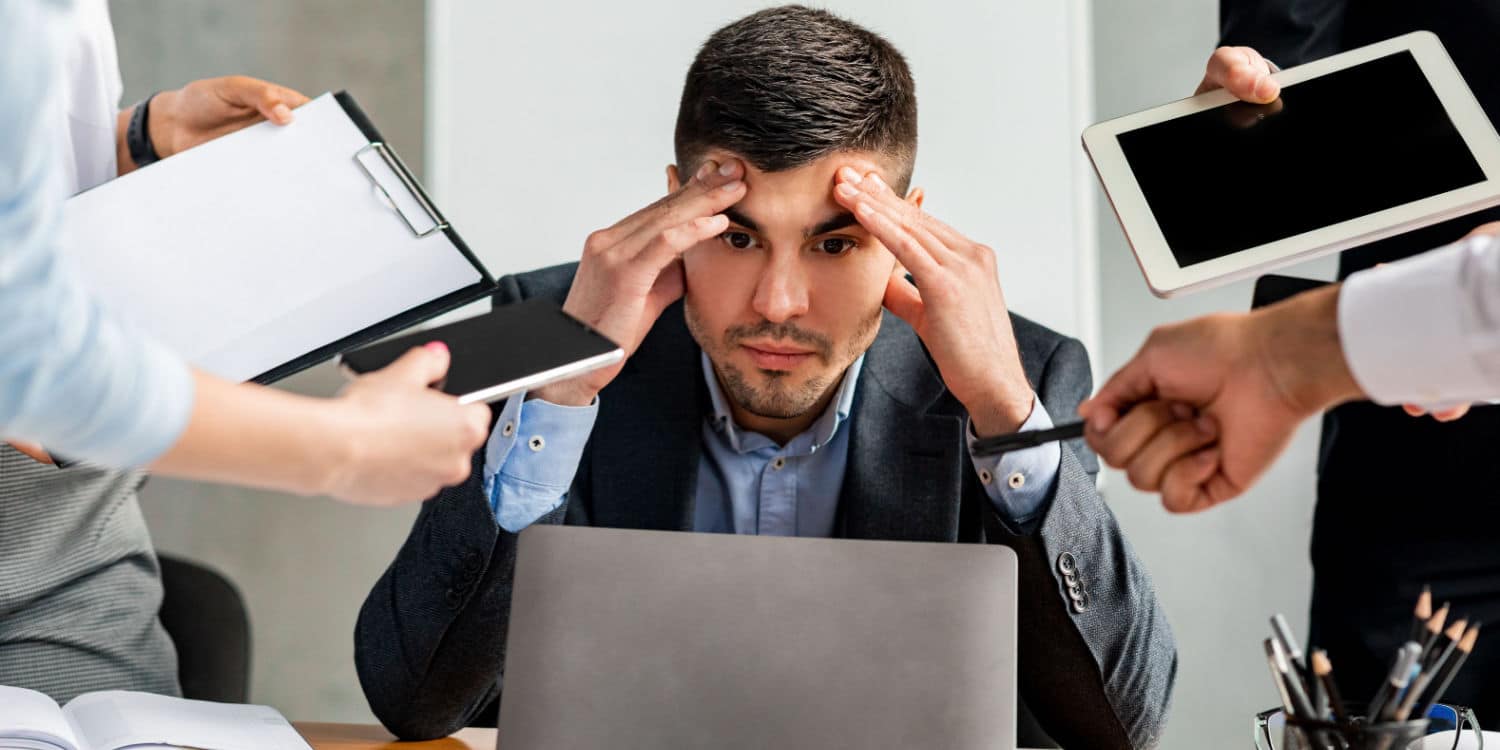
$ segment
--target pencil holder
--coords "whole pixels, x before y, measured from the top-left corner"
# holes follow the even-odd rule
[[[1483,737],[1475,713],[1467,707],[1436,703],[1428,708],[1427,716],[1406,721],[1370,724],[1360,713],[1365,710],[1365,704],[1346,704],[1346,715],[1353,717],[1348,723],[1304,720],[1286,716],[1280,708],[1265,711],[1256,716],[1254,740],[1258,750],[1323,750],[1330,747],[1339,750],[1406,750],[1413,742],[1430,734],[1441,733],[1445,750],[1471,746],[1464,743],[1466,737],[1476,747],[1483,748]]]

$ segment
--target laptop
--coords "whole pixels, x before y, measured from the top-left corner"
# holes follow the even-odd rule
[[[502,750],[574,748],[921,748],[1014,750],[1016,734],[1016,647],[1017,557],[1002,546],[744,536],[537,525],[519,537],[498,734]]]

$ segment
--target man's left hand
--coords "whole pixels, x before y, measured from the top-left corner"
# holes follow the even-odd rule
[[[159,157],[164,158],[264,120],[283,126],[291,122],[293,109],[307,102],[308,98],[297,91],[275,84],[244,76],[228,76],[195,81],[177,90],[160,92],[151,99],[148,126],[152,143]],[[128,121],[130,110],[121,114],[122,122]],[[121,174],[129,170],[123,160]]]
[[[998,275],[994,250],[965,237],[894,193],[874,171],[863,175],[847,167],[838,171],[834,198],[852,212],[861,225],[894,254],[900,265],[889,281],[884,300],[885,307],[910,324],[928,348],[947,387],[967,409],[977,436],[987,437],[1015,431],[1030,415],[1036,397],[1023,371]],[[902,268],[910,272],[916,283],[908,281]]]

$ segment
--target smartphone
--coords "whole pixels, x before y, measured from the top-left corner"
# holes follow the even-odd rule
[[[1325,286],[1332,282],[1272,274],[1259,277],[1255,285],[1252,298],[1252,310],[1268,306],[1305,292]]]
[[[452,360],[446,377],[437,387],[443,392],[457,397],[461,403],[492,402],[622,361],[625,353],[618,345],[585,324],[564,313],[558,304],[546,299],[532,299],[495,308],[491,312],[460,321],[391,338],[341,355],[341,367],[351,375],[365,374],[386,367],[410,349],[438,340],[449,348]]]

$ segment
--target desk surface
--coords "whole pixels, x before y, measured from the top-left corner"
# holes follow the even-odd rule
[[[397,743],[391,734],[380,727],[372,725],[296,722],[294,726],[315,750],[496,750],[496,730],[470,728],[444,739],[423,742]]]
[[[382,728],[372,725],[296,722],[295,727],[315,750],[496,750],[496,730],[471,728],[444,739],[417,743],[398,743]]]

